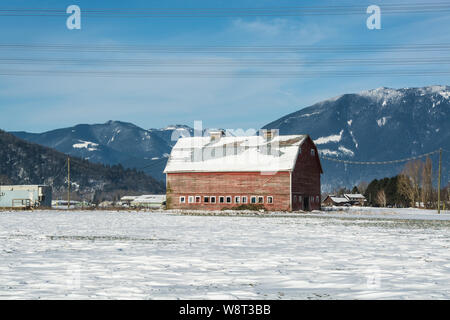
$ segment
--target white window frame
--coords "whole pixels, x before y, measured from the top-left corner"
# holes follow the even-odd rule
[[[242,196],[242,202],[243,204],[247,204],[248,202],[248,197],[246,196]]]
[[[194,204],[195,203],[202,203],[202,202],[201,199],[202,200],[201,196],[195,196]],[[197,199],[200,199],[200,201],[197,202]]]
[[[189,204],[194,203],[195,199],[195,197],[193,196],[188,196],[188,202]]]
[[[227,196],[225,197],[226,199],[225,200],[227,204],[229,204],[233,203],[233,197],[231,196]],[[228,199],[230,199],[229,203],[228,200]]]
[[[240,196],[235,196],[234,199],[234,203],[236,204],[240,204],[241,203],[240,200]]]
[[[258,197],[257,201],[258,200],[257,204],[264,204],[264,196],[258,196],[257,199]],[[259,200],[262,199],[262,202]]]
[[[217,203],[216,200],[216,196],[211,196],[210,199],[210,203],[212,204],[216,204]],[[214,199],[214,201],[211,200]]]
[[[186,203],[186,197],[184,196],[180,196],[179,199],[179,203],[184,203],[182,204]]]
[[[273,196],[267,196],[267,204],[273,204]],[[270,202],[269,200],[270,198]]]
[[[219,196],[219,203],[225,203],[225,197],[223,196]]]
[[[210,197],[208,196],[204,196],[203,198],[203,202],[209,204],[210,202]],[[209,199],[207,201],[204,199]]]
[[[251,196],[250,199],[250,204],[257,204],[257,196]],[[254,203],[253,200],[253,199],[255,199]]]

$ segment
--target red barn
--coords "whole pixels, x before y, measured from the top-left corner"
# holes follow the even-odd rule
[[[225,208],[231,208],[244,204],[261,204],[268,210],[274,211],[311,210],[320,209],[320,176],[322,169],[315,144],[308,135],[276,135],[275,131],[264,131],[262,135],[256,136],[224,136],[223,132],[217,131],[205,137],[189,137],[179,139],[173,148],[166,167],[167,207],[175,209],[200,209],[219,210]]]

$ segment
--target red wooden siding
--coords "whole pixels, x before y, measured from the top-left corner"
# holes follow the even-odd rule
[[[229,208],[239,205],[234,203],[234,196],[247,196],[249,204],[251,196],[264,196],[264,206],[269,210],[290,210],[289,183],[290,179],[289,172],[279,172],[275,174],[266,175],[258,172],[234,172],[198,173],[190,172],[188,173],[167,173],[167,186],[170,191],[167,194],[171,208],[190,209],[202,209],[219,210],[223,208]],[[220,196],[232,196],[233,203],[229,204],[225,203],[218,203]],[[188,196],[202,196],[202,203],[188,203]],[[216,196],[216,204],[204,203],[203,196]],[[182,196],[186,196],[186,203],[182,204],[178,199]],[[267,198],[269,196],[273,197],[273,204],[267,204]]]
[[[293,210],[320,210],[320,175],[322,171],[316,147],[311,139],[309,137],[301,146],[301,151],[298,156],[292,176],[292,190],[293,200],[292,202]],[[310,154],[312,149],[314,150],[314,155]]]

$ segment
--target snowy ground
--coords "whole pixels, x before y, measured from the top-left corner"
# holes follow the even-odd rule
[[[17,212],[0,212],[0,299],[128,299],[357,299],[439,299],[450,299],[450,212],[446,211],[439,216],[433,211],[406,209],[350,209],[343,212],[332,212],[244,217],[228,216],[197,216],[158,212],[119,212],[97,211],[71,212],[55,211]]]

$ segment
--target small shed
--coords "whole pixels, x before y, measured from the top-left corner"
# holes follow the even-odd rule
[[[121,201],[123,205],[131,206],[131,204],[134,200],[138,198],[140,196],[125,196],[121,197],[120,201]]]
[[[332,195],[328,195],[323,202],[324,205],[327,206],[339,206],[350,205],[350,203],[348,199],[344,197],[340,197]]]

